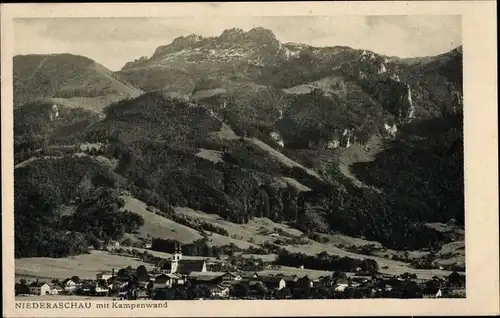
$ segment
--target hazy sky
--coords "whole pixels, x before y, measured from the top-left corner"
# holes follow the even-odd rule
[[[298,42],[318,46],[346,45],[354,48],[367,49],[378,53],[403,57],[435,55],[451,50],[462,43],[460,16],[298,16],[288,17],[279,17],[249,17],[198,19],[184,18],[41,18],[19,19],[15,21],[15,54],[69,53],[87,56],[113,70],[118,70],[127,62],[142,56],[150,57],[158,46],[168,44],[175,38],[193,33],[205,36],[218,36],[225,29],[236,27],[246,30],[260,26],[271,29],[281,42]]]

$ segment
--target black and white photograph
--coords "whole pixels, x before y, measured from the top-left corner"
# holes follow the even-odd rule
[[[13,111],[13,204],[15,285],[11,286],[17,301],[112,301],[122,305],[137,300],[167,301],[258,300],[432,299],[467,298],[465,205],[464,150],[464,53],[462,15],[352,15],[232,16],[192,19],[188,17],[30,17],[13,19],[12,61]]]

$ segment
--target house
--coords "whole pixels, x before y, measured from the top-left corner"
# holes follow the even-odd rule
[[[55,284],[49,283],[47,284],[51,287],[50,288],[49,294],[52,295],[58,295],[62,293],[63,292],[63,288]]]
[[[232,285],[230,289],[231,289],[236,292],[234,293],[239,293],[239,291],[247,290],[251,292],[256,290],[258,285],[262,284],[261,280],[255,279],[242,279],[240,280],[234,281],[230,284]]]
[[[146,291],[147,290],[137,290],[136,294],[136,298],[139,300],[140,299],[148,299],[149,297]]]
[[[182,257],[183,257],[181,247],[177,244],[173,257],[170,261],[163,264],[161,269],[167,273],[184,275],[188,275],[192,272],[207,272],[206,260],[183,260]]]
[[[147,286],[150,282],[155,280],[155,278],[147,274],[140,277],[139,276],[137,280],[138,282],[138,287],[141,288],[146,288]]]
[[[250,280],[251,279],[257,279],[259,277],[258,273],[254,272],[244,272],[241,276],[242,279]]]
[[[305,287],[309,287],[312,288],[314,284],[312,280],[311,280],[307,275],[297,280],[297,285],[298,285],[303,288]]]
[[[226,273],[222,272],[191,272],[187,277],[188,281],[193,285],[201,285],[199,284],[208,285],[216,285],[222,283],[223,277]]]
[[[103,286],[103,285],[98,284],[95,286],[94,293],[97,296],[107,296],[109,292],[109,288],[107,286]]]
[[[238,281],[242,279],[241,275],[238,274],[233,272],[225,272],[223,276],[222,277],[222,281],[220,285],[223,287],[230,287],[233,281]]]
[[[214,285],[216,286],[211,286],[209,287],[210,293],[212,297],[219,297],[224,298],[229,296],[229,287],[225,287],[220,285]]]
[[[179,285],[184,283],[184,279],[178,275],[170,273],[166,274],[161,274],[155,277],[153,281],[153,289],[157,289],[170,288],[174,285]]]
[[[86,295],[90,295],[94,286],[93,282],[91,281],[83,281],[79,289],[80,290],[82,294]]]
[[[290,288],[294,288],[296,285],[298,281],[298,277],[295,275],[276,275],[277,277],[281,277],[285,282],[286,287]]]
[[[285,281],[282,277],[278,276],[262,276],[258,279],[269,289],[275,289],[280,290],[286,287],[286,283]]]
[[[315,285],[318,286],[328,287],[332,286],[333,282],[332,277],[330,276],[322,276],[320,277],[314,281]]]
[[[338,279],[335,284],[335,291],[344,291],[350,284],[348,280],[344,279]]]
[[[114,277],[114,268],[113,271],[106,271],[100,272],[96,274],[96,280],[107,280],[113,277]]]
[[[64,290],[70,292],[71,292],[77,289],[78,285],[74,281],[70,279],[67,279],[62,282]]]
[[[29,293],[35,295],[39,295],[39,296],[43,295],[47,295],[50,294],[51,287],[50,286],[50,285],[44,282],[39,282],[38,281],[31,283],[29,286]]]
[[[442,293],[443,294],[441,289],[439,289],[434,293],[433,291],[432,293],[428,292],[424,292],[423,298],[438,298],[442,297]]]

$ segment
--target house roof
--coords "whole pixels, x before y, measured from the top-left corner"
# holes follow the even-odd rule
[[[242,280],[232,281],[231,284],[234,285],[244,285],[253,286],[261,282],[259,281],[261,280],[253,279],[240,279]]]
[[[192,272],[201,272],[205,264],[205,260],[180,260],[178,263],[177,271],[176,272],[183,274],[188,274]]]
[[[348,280],[344,279],[340,278],[342,279],[338,279],[336,282],[336,284],[348,284],[349,282]]]
[[[212,281],[222,277],[226,273],[216,272],[191,272],[188,277],[188,279],[199,281]]]
[[[241,276],[243,277],[241,278],[246,278],[248,279],[254,276],[254,275],[258,277],[259,276],[258,273],[254,272],[244,272]]]
[[[206,276],[218,277],[223,276],[227,274],[226,272],[214,272],[206,271],[208,272],[193,271],[187,276],[189,277]]]
[[[33,282],[28,286],[31,287],[40,287],[46,284],[49,285],[45,282]]]
[[[296,282],[298,280],[298,276],[294,275],[288,275],[278,274],[280,275],[275,275],[275,277],[277,277],[282,278],[285,282],[289,283],[287,282]]]
[[[258,279],[264,283],[267,284],[278,283],[282,280],[285,280],[282,277],[278,276],[262,276]]]
[[[161,274],[155,277],[155,282],[159,282],[166,281],[172,279],[179,279],[181,278],[177,275],[170,273],[166,274]]]

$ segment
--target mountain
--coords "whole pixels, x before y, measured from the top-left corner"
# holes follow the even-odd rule
[[[68,54],[50,54],[48,55],[16,55],[13,60],[14,96],[14,108],[20,107],[29,102],[41,101],[43,103],[53,103],[59,105],[65,105],[69,107],[81,107],[97,111],[113,102],[126,98],[138,97],[143,91],[135,88],[103,66],[86,57]]]
[[[435,57],[403,59],[381,55],[365,50],[358,50],[343,46],[317,48],[302,44],[279,42],[272,31],[259,27],[246,32],[240,29],[225,30],[219,37],[203,37],[195,34],[177,38],[167,45],[158,47],[151,58],[144,57],[126,64],[118,74],[138,87],[147,91],[160,90],[170,94],[210,105],[214,111],[224,113],[235,129],[256,134],[261,138],[275,130],[279,133],[284,143],[289,145],[317,143],[319,135],[324,142],[338,143],[338,133],[347,129],[354,139],[367,140],[370,135],[387,133],[386,127],[396,128],[401,124],[415,118],[433,118],[447,112],[456,113],[462,110],[462,54],[460,48]]]
[[[84,233],[83,241],[92,242],[136,237],[134,231],[143,236],[149,227],[159,234],[165,222],[177,222],[215,240],[227,232],[219,228],[221,224],[246,224],[263,219],[300,230],[311,241],[328,246],[328,238],[339,233],[378,242],[386,248],[402,250],[436,249],[457,238],[457,234],[435,230],[449,227],[442,224],[457,222],[453,228],[463,229],[463,175],[462,54],[460,48],[434,57],[403,59],[340,46],[319,48],[295,43],[281,43],[270,30],[256,28],[246,32],[240,29],[227,30],[217,37],[186,36],[157,48],[153,55],[130,62],[114,74],[96,67],[90,60],[68,56],[72,63],[48,59],[56,64],[40,74],[63,74],[54,85],[30,86],[14,92],[29,102],[16,109],[15,135],[21,146],[15,151],[37,155],[15,170],[19,198],[15,213],[22,233],[23,226],[45,218],[60,233]],[[112,96],[125,86],[135,93],[102,108],[101,115],[65,105],[35,100],[41,96],[73,101],[65,92],[75,92],[87,96],[91,90],[101,97]],[[142,201],[139,215],[147,217],[143,221],[132,214],[120,215],[124,204],[117,193],[126,190],[130,202]],[[33,246],[37,242],[21,235],[15,239],[30,239],[16,255],[44,255],[45,242],[37,252]],[[185,218],[178,213],[180,209],[197,210],[196,216],[208,214],[211,221]],[[258,246],[268,253],[280,252],[282,245],[262,243]],[[69,153],[50,154],[51,146],[70,146]],[[80,250],[72,246],[67,249],[52,251],[53,255],[68,255]],[[38,231],[43,240],[51,240],[48,227],[42,226]],[[81,151],[80,144],[99,144],[94,151]],[[40,211],[28,203],[31,199],[44,207]],[[33,74],[20,67],[17,74]],[[307,248],[294,243],[290,246],[299,250]],[[78,167],[78,173],[72,174],[72,166]]]

